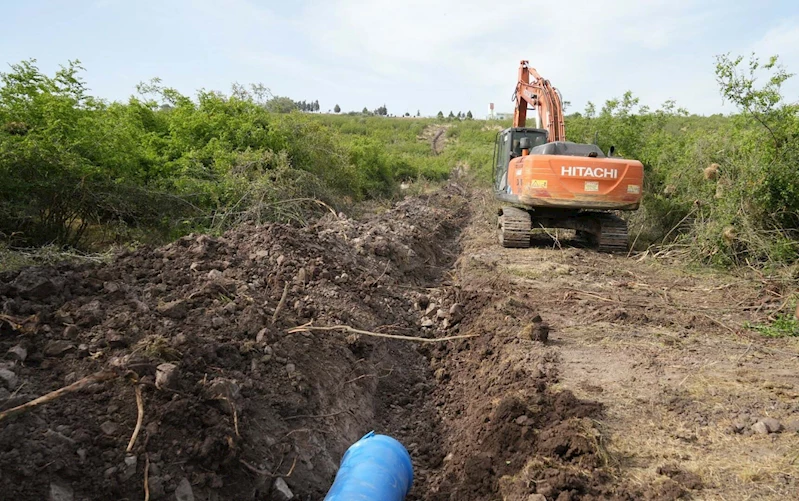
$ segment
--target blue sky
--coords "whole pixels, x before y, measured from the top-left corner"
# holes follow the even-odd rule
[[[199,88],[228,91],[232,83],[264,83],[274,94],[309,100],[318,99],[324,111],[339,103],[344,110],[373,109],[385,103],[392,114],[472,111],[479,116],[486,114],[489,102],[496,102],[498,111],[508,111],[519,59],[526,59],[559,88],[574,110],[581,110],[589,100],[599,104],[630,89],[651,107],[671,98],[694,113],[732,112],[729,106],[723,108],[713,71],[716,53],[779,55],[789,71],[799,72],[799,2],[783,0],[738,1],[706,0],[518,0],[511,2],[476,0],[349,0],[305,1],[235,0],[98,0],[90,1],[0,0],[0,62],[3,66],[33,57],[44,71],[51,72],[69,59],[79,59],[87,70],[84,76],[94,95],[111,100],[124,100],[134,93],[136,83],[160,76],[164,84],[191,95]],[[799,98],[799,76],[786,86],[786,97],[793,102]]]

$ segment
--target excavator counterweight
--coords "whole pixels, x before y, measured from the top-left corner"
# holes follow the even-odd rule
[[[564,228],[576,230],[577,235],[596,245],[600,251],[612,252],[625,251],[628,247],[626,222],[610,211],[637,211],[641,201],[643,182],[643,166],[639,161],[607,156],[597,145],[566,142],[561,94],[526,61],[521,61],[514,98],[516,104],[513,125],[497,134],[494,156],[494,186],[496,198],[510,205],[501,208],[498,221],[499,240],[504,247],[529,247],[533,228]],[[537,127],[529,129],[526,125],[528,106],[537,112]]]

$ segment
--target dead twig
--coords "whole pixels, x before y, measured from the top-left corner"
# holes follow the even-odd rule
[[[320,326],[313,326],[309,323],[287,330],[287,333],[294,333],[316,331],[342,331],[357,334],[385,338],[419,342],[426,343],[432,343],[477,337],[477,334],[461,335],[438,338],[427,338],[386,334],[356,329],[350,326],[344,325],[330,326],[326,327]]]
[[[274,312],[271,320],[271,324],[274,325],[277,319],[278,315],[284,306],[285,304],[289,288],[289,282],[287,281],[284,286],[284,289],[280,300]]]
[[[0,412],[0,422],[13,415],[28,411],[40,405],[50,402],[59,398],[66,394],[78,391],[89,385],[96,383],[104,382],[118,377],[117,373],[109,371],[103,371],[83,378],[72,384],[49,393],[19,406]]]
[[[149,501],[150,497],[149,486],[149,454],[145,452],[145,458],[144,481],[144,488],[145,496],[144,501]]]
[[[144,414],[144,410],[142,393],[141,388],[137,383],[135,386],[135,390],[137,409],[137,421],[132,435],[128,445],[126,449],[126,453],[130,453],[135,443],[140,431],[143,422]]]
[[[732,328],[721,322],[713,318],[709,315],[703,313],[701,314],[712,322],[718,325],[736,335],[736,331]]]
[[[239,459],[239,462],[249,470],[259,475],[274,478],[280,477],[287,478],[292,475],[296,465],[297,457],[295,456],[291,467],[289,471],[286,475],[281,475],[277,474],[277,471],[274,473],[266,471],[256,467],[243,459]],[[280,466],[279,464],[278,470]]]
[[[298,415],[286,417],[283,419],[288,420],[307,418],[315,418],[320,419],[324,418],[333,417],[350,411],[345,409],[346,410],[338,411],[333,413],[320,415]]]

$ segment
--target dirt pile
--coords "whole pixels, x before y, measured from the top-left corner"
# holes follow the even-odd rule
[[[0,491],[5,499],[45,499],[52,489],[67,489],[77,499],[143,498],[143,471],[148,463],[150,499],[161,499],[174,490],[190,488],[199,499],[263,499],[276,476],[286,476],[296,492],[316,498],[330,485],[342,453],[349,444],[374,427],[376,380],[372,377],[388,343],[333,333],[285,333],[286,329],[312,321],[319,325],[343,324],[398,333],[413,332],[418,319],[406,287],[434,281],[453,261],[457,227],[464,221],[463,200],[456,187],[432,196],[405,200],[387,212],[362,222],[330,217],[304,229],[278,225],[242,227],[219,238],[190,235],[160,249],[144,249],[120,256],[109,266],[66,266],[9,273],[0,276],[0,303],[4,317],[0,333],[0,352],[24,354],[3,361],[4,385],[0,409],[7,409],[96,372],[111,369],[122,376],[109,383],[92,385],[87,392],[72,394],[0,424]],[[142,431],[130,454],[124,453],[138,418],[134,382],[142,387],[145,413]]]

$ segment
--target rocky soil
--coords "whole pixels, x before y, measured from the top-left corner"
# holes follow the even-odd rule
[[[30,268],[0,275],[0,412],[100,373],[100,378],[42,405],[0,420],[0,499],[33,500],[145,499],[212,500],[322,500],[346,447],[370,430],[393,435],[406,445],[414,460],[415,480],[410,499],[431,500],[724,499],[744,497],[782,499],[797,489],[797,344],[747,334],[743,322],[772,313],[790,292],[764,281],[696,273],[655,263],[598,254],[566,244],[560,251],[544,239],[532,250],[504,250],[495,245],[489,202],[480,194],[453,183],[431,194],[409,198],[358,220],[330,215],[303,229],[284,225],[244,226],[218,237],[191,235],[164,247],[140,249],[117,257],[112,264]],[[313,327],[347,326],[375,333],[418,338],[401,340]],[[137,435],[137,391],[141,395],[142,423]]]

